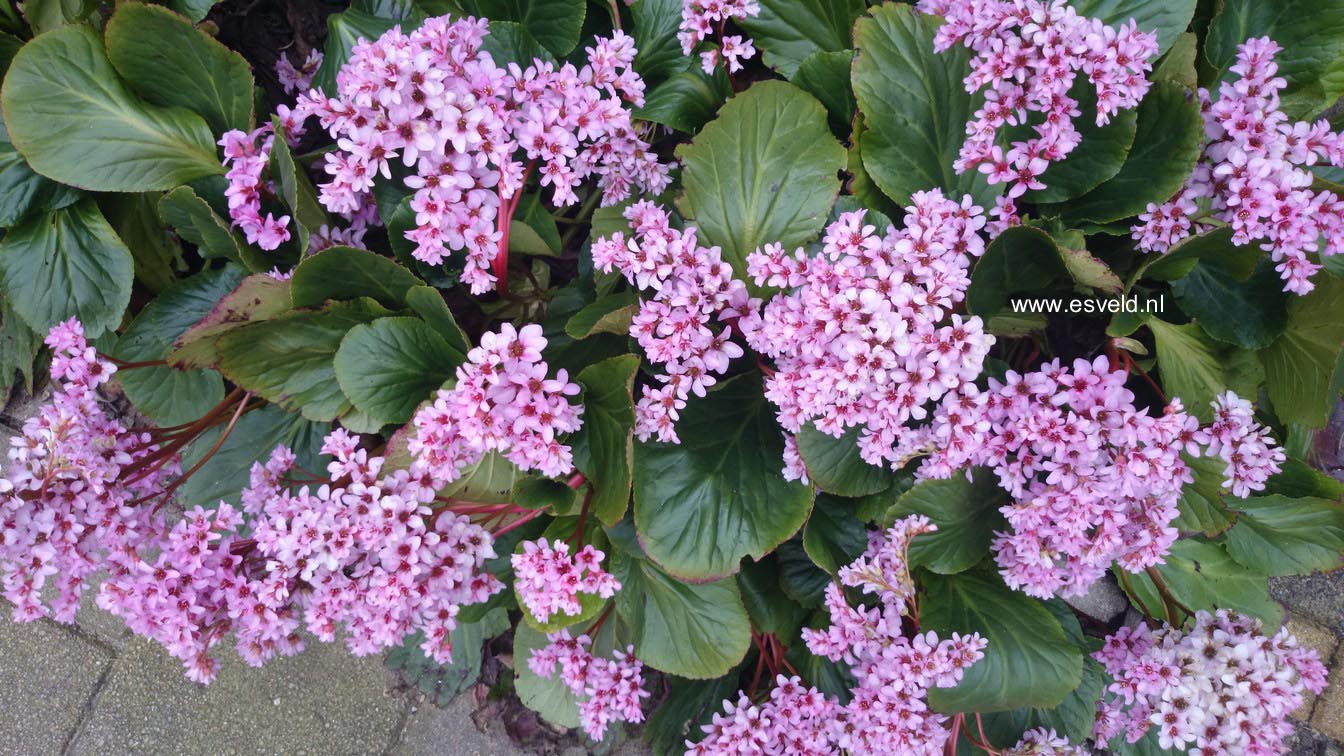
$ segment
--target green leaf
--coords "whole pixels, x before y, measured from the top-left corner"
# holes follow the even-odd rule
[[[593,494],[590,503],[593,513],[604,525],[613,526],[625,516],[631,496],[633,451],[634,401],[632,396],[634,377],[639,368],[640,358],[635,355],[625,355],[609,359],[588,367],[579,373],[577,380],[583,390],[582,402],[584,409],[582,428],[570,439],[576,468],[586,476],[593,487]]]
[[[578,701],[562,680],[558,667],[549,678],[543,678],[533,672],[529,663],[532,652],[546,646],[548,642],[545,634],[524,622],[517,625],[514,636],[514,685],[521,702],[548,722],[559,727],[570,728],[579,726]],[[615,622],[607,622],[602,626],[590,650],[595,655],[609,656],[614,647]]]
[[[471,15],[488,17],[491,21],[511,21],[520,23],[550,52],[561,57],[568,55],[578,44],[586,13],[586,3],[582,0],[460,0],[463,10]]]
[[[496,21],[492,20],[489,27],[489,33],[482,44],[482,50],[489,52],[496,64],[502,67],[515,62],[524,69],[540,59],[546,62],[554,62],[556,58],[520,23],[509,21]]]
[[[1224,500],[1225,494],[1222,487],[1223,473],[1225,465],[1220,458],[1199,457],[1185,460],[1190,467],[1194,480],[1183,488],[1181,497],[1178,503],[1179,515],[1172,525],[1183,532],[1197,532],[1211,538],[1224,532],[1233,524],[1233,518],[1228,512]]]
[[[243,277],[243,272],[234,266],[214,271],[204,271],[168,288],[139,313],[117,342],[115,353],[121,359],[134,362],[166,359],[175,339],[211,312],[219,301],[236,287]],[[162,427],[173,426],[198,419],[224,397],[224,387],[220,375],[212,370],[179,370],[165,365],[118,371],[117,377],[127,396],[140,412]]]
[[[1232,499],[1229,506],[1239,513],[1236,525],[1226,534],[1226,548],[1234,560],[1259,573],[1274,576],[1299,575],[1336,570],[1344,565],[1344,508],[1339,502],[1315,497],[1291,498],[1279,494],[1245,499]]]
[[[406,304],[434,328],[456,354],[459,361],[465,362],[467,353],[471,350],[472,345],[466,334],[457,323],[440,293],[431,287],[423,285],[417,285],[410,288],[405,295]]]
[[[995,476],[986,469],[976,468],[971,482],[960,472],[947,480],[927,480],[917,484],[899,498],[884,517],[884,525],[913,514],[926,516],[939,529],[914,537],[909,546],[910,565],[919,565],[941,574],[952,574],[966,571],[981,561],[988,553],[995,531],[1007,527],[999,508],[1008,503],[1008,497],[997,485]]]
[[[1332,105],[1344,94],[1344,3],[1339,0],[1225,0],[1218,15],[1210,25],[1205,40],[1205,54],[1213,69],[1212,83],[1236,78],[1229,70],[1235,62],[1236,47],[1252,37],[1268,36],[1284,48],[1275,58],[1279,76],[1286,80],[1287,86],[1281,96],[1281,108],[1293,120],[1316,115]]]
[[[1211,403],[1218,394],[1230,389],[1242,396],[1254,396],[1255,392],[1233,369],[1238,365],[1228,357],[1229,349],[1214,342],[1198,324],[1173,325],[1154,317],[1145,322],[1154,335],[1158,365],[1163,386],[1167,395],[1181,398],[1187,412],[1208,423],[1212,416]]]
[[[1043,292],[1068,279],[1069,275],[1054,240],[1043,230],[1025,226],[1008,228],[991,242],[973,270],[966,298],[967,312],[985,317],[996,314],[1007,307],[1013,295],[1032,294]]]
[[[1003,712],[994,712],[984,716],[984,726],[992,744],[1005,748],[1015,745],[1027,730],[1038,728],[1053,729],[1057,734],[1073,743],[1083,743],[1091,734],[1095,720],[1097,704],[1108,682],[1108,678],[1102,665],[1088,655],[1091,650],[1090,641],[1084,634],[1077,618],[1064,602],[1057,600],[1044,601],[1045,608],[1058,620],[1068,640],[1085,654],[1082,681],[1059,705],[1052,708],[1025,707]]]
[[[367,325],[356,325],[345,334],[335,355],[335,375],[341,390],[356,408],[381,424],[408,423],[419,404],[430,396],[452,376],[463,360],[433,328],[418,318],[393,317],[379,319]]]
[[[1287,329],[1269,346],[1258,353],[1264,366],[1269,396],[1280,421],[1315,427],[1324,426],[1335,403],[1332,381],[1344,344],[1344,319],[1339,316],[1344,310],[1344,280],[1334,276],[1317,276],[1315,289],[1307,295],[1289,298]]]
[[[1096,89],[1086,77],[1078,77],[1068,95],[1077,101],[1081,115],[1073,120],[1082,141],[1063,160],[1051,163],[1039,179],[1046,188],[1027,192],[1024,199],[1038,203],[1055,203],[1081,196],[1116,175],[1124,164],[1134,142],[1137,129],[1137,109],[1123,110],[1112,117],[1106,125],[1098,126],[1096,122]],[[1038,115],[1028,123],[1007,130],[1000,142],[1009,144],[1037,136],[1034,127],[1044,119]]]
[[[45,334],[53,325],[77,316],[90,338],[119,326],[130,297],[134,266],[132,255],[101,214],[93,200],[86,198],[71,206],[36,216],[9,230],[0,243],[0,280],[14,310],[36,333]]]
[[[216,134],[232,129],[248,130],[253,122],[253,82],[249,66],[243,57],[195,27],[189,20],[161,6],[130,2],[120,5],[107,24],[105,35],[107,57],[135,94],[155,105],[183,107],[203,117]]]
[[[1174,597],[1192,610],[1227,608],[1262,619],[1269,628],[1276,628],[1283,620],[1283,607],[1269,598],[1267,577],[1237,563],[1221,544],[1192,538],[1177,540],[1164,559],[1164,563],[1154,567]],[[1125,574],[1130,587],[1125,590],[1131,597],[1161,618],[1161,598],[1148,574]]]
[[[634,455],[635,523],[648,556],[675,575],[690,580],[710,580],[736,573],[742,557],[750,555],[758,559],[794,534],[808,517],[814,495],[809,487],[785,481],[782,476],[783,436],[764,397],[759,375],[749,374],[722,383],[703,398],[690,402],[681,414],[678,430],[682,444],[636,443]]]
[[[845,152],[830,133],[824,108],[811,96],[784,81],[762,81],[732,99],[690,144],[679,146],[676,153],[684,166],[685,205],[706,244],[721,246],[724,260],[732,265],[739,276],[746,276],[746,257],[765,243],[778,242],[788,248],[808,242],[821,232],[840,186],[838,173],[844,166]]]
[[[1283,290],[1283,284],[1271,260],[1252,247],[1260,261],[1250,279],[1238,280],[1235,275],[1209,258],[1202,259],[1189,274],[1173,283],[1172,289],[1183,311],[1200,324],[1208,335],[1220,341],[1246,349],[1259,349],[1269,346],[1287,328],[1289,295]]]
[[[176,339],[167,360],[170,364],[179,367],[214,367],[219,361],[216,339],[229,331],[251,323],[268,320],[291,310],[290,281],[272,278],[264,273],[246,277],[232,292],[221,298],[210,313]]]
[[[854,501],[823,494],[818,496],[813,511],[804,528],[802,541],[805,551],[814,563],[833,574],[859,557],[868,546],[868,531],[865,523],[856,516]]]
[[[682,16],[683,0],[638,0],[629,6],[633,22],[631,31],[637,51],[634,67],[646,84],[655,85],[672,75],[687,68],[687,57],[683,55],[678,35]]]
[[[7,400],[16,380],[16,373],[22,373],[26,390],[31,394],[33,389],[34,361],[43,345],[41,336],[28,327],[12,310],[5,299],[0,298],[0,401]]]
[[[745,656],[750,643],[751,625],[735,580],[731,578],[695,584],[685,583],[670,575],[639,553],[617,547],[611,562],[611,572],[623,585],[616,597],[616,608],[621,618],[632,628],[636,656],[650,666],[663,672],[693,679],[719,678],[739,663]]]
[[[272,143],[268,167],[280,200],[289,213],[294,231],[293,244],[301,256],[308,252],[310,230],[318,229],[328,224],[328,218],[306,173],[298,168],[285,138],[285,129],[276,115],[272,120],[275,137]]]
[[[79,200],[82,195],[78,190],[50,180],[34,172],[9,141],[8,133],[0,122],[0,227],[10,227],[16,225],[34,214],[66,207]]]
[[[105,55],[98,32],[86,26],[65,26],[37,37],[18,52],[8,72],[0,96],[11,141],[35,171],[59,182],[95,191],[139,191],[166,190],[204,176],[224,173],[209,127],[200,116],[179,108],[164,108],[141,102],[128,92]]]
[[[568,320],[565,326],[566,333],[573,339],[584,339],[598,333],[610,333],[624,336],[628,334],[633,317],[638,310],[639,296],[631,290],[608,295],[586,306]]]
[[[511,225],[510,251],[522,254],[558,257],[561,251],[561,238],[554,218],[541,202],[541,193],[529,192],[522,196]]]
[[[312,423],[297,414],[291,414],[273,405],[265,405],[243,415],[218,450],[178,491],[182,501],[210,504],[222,500],[237,503],[240,491],[249,485],[250,469],[254,463],[266,461],[277,446],[284,446],[293,450],[297,457],[296,464],[305,469],[315,471],[325,470],[328,459],[320,454],[323,440],[331,428],[327,423]],[[217,427],[204,433],[185,449],[182,467],[188,469],[206,456],[218,441],[222,428]]]
[[[97,0],[27,0],[23,4],[23,15],[35,35],[69,24],[77,24],[86,20],[98,6]]]
[[[860,52],[852,70],[852,85],[869,130],[862,135],[862,163],[878,187],[897,204],[906,205],[914,192],[939,188],[955,199],[967,193],[982,207],[991,206],[998,191],[991,189],[985,176],[974,170],[959,174],[952,169],[966,136],[965,126],[983,102],[983,95],[966,93],[963,82],[970,69],[970,52],[959,45],[939,54],[934,51],[934,36],[940,21],[937,17],[918,13],[911,6],[889,3],[872,9],[870,18],[860,18],[855,29],[855,45]]]
[[[112,193],[100,195],[96,198],[100,211],[133,255],[135,281],[153,293],[157,293],[177,282],[177,272],[184,267],[181,246],[161,221],[156,212],[156,204],[160,197],[158,193]]]
[[[549,633],[573,626],[590,623],[597,618],[610,601],[595,593],[580,592],[577,596],[580,606],[580,613],[572,615],[562,611],[552,614],[544,624],[531,614],[518,591],[518,586],[515,581],[513,588],[514,597],[522,612],[524,623],[539,631]],[[586,528],[581,543],[572,543],[579,520],[575,517],[564,517],[551,522],[542,535],[552,542],[568,542],[575,552],[590,544],[599,551],[609,552],[607,536],[601,528],[596,527]],[[520,541],[513,549],[513,554],[521,554],[525,552],[524,542]],[[526,487],[528,478],[522,478],[515,488]],[[569,489],[563,484],[558,484],[562,487]]]
[[[777,551],[780,574],[780,587],[789,598],[808,608],[816,609],[822,606],[825,588],[833,581],[833,577],[814,563],[807,553],[799,536],[781,545]]]
[[[196,246],[202,258],[223,258],[238,263],[253,272],[260,272],[273,266],[273,260],[249,246],[244,239],[219,217],[205,200],[198,196],[190,186],[182,186],[164,195],[159,199],[158,210],[160,219],[173,228],[182,239]]]
[[[298,410],[310,421],[330,421],[349,411],[353,407],[337,382],[333,359],[345,335],[358,324],[371,322],[383,312],[369,300],[333,303],[321,311],[299,312],[241,326],[218,337],[219,370],[238,385],[287,410]]]
[[[742,19],[739,24],[751,37],[756,47],[761,50],[765,64],[771,66],[786,78],[792,78],[804,60],[815,53],[840,51],[852,47],[852,30],[856,21],[865,11],[865,0],[759,0],[760,11],[758,15]]]
[[[1083,653],[1066,635],[1058,619],[1040,601],[1007,587],[992,569],[984,568],[953,575],[925,574],[922,579],[923,590],[920,605],[921,630],[935,630],[940,637],[977,632],[989,642],[983,659],[967,669],[961,682],[954,687],[930,689],[928,696],[930,707],[943,713],[1004,711],[1025,707],[1052,708],[1059,705],[1082,681]]]
[[[329,300],[346,300],[368,296],[390,307],[405,307],[407,291],[422,283],[414,274],[394,261],[369,251],[343,246],[333,246],[305,259],[295,269],[292,280],[292,299],[295,308],[316,307]]]
[[[1186,238],[1155,260],[1145,271],[1145,277],[1163,281],[1173,281],[1189,274],[1203,258],[1212,258],[1220,268],[1240,272],[1242,263],[1238,262],[1242,256],[1231,240],[1233,232],[1229,226]],[[1247,276],[1252,271],[1248,268],[1245,272]],[[1244,279],[1245,275],[1239,275],[1238,279]]]
[[[518,478],[515,482],[511,494],[512,503],[531,509],[548,509],[551,514],[567,517],[578,513],[580,506],[578,492],[571,488],[564,482],[534,474],[529,474]],[[566,540],[574,530],[575,522],[569,522],[569,532],[560,532],[560,540]]]
[[[327,32],[323,50],[324,58],[313,78],[312,86],[322,90],[329,96],[337,96],[336,73],[349,61],[354,47],[360,40],[375,41],[395,26],[400,26],[403,32],[409,33],[422,22],[424,15],[411,0],[354,0],[346,10],[327,16]]]
[[[1196,34],[1189,32],[1181,32],[1176,38],[1171,47],[1158,62],[1153,71],[1148,77],[1150,81],[1169,81],[1193,90],[1198,84],[1197,74],[1198,38]]]
[[[166,5],[173,10],[185,16],[194,23],[199,23],[204,20],[216,3],[216,0],[167,0]]]
[[[419,690],[435,704],[441,707],[449,703],[459,694],[467,690],[479,680],[483,658],[482,649],[486,641],[508,630],[511,624],[507,612],[502,608],[494,608],[484,614],[481,620],[474,622],[459,621],[457,627],[450,633],[451,657],[449,662],[441,664],[425,654],[419,646],[424,640],[424,633],[415,633],[389,652],[385,658],[385,666],[398,674],[406,684]]]
[[[1200,154],[1204,136],[1203,123],[1197,102],[1188,98],[1183,88],[1170,82],[1155,82],[1139,106],[1136,136],[1125,163],[1117,174],[1091,191],[1064,205],[1064,216],[1069,222],[1088,221],[1106,223],[1130,217],[1144,211],[1150,202],[1163,202],[1173,195],[1189,177]]]
[[[643,740],[655,754],[668,754],[683,751],[687,740],[698,741],[706,735],[699,728],[710,723],[713,715],[721,712],[723,701],[729,699],[739,691],[738,674],[731,673],[709,682],[673,678],[669,680],[668,694],[648,718],[643,730]]]
[[[682,132],[695,133],[714,118],[720,107],[731,93],[726,74],[717,69],[713,75],[707,75],[692,62],[686,69],[677,72],[653,88],[647,95],[644,106],[633,110],[633,116],[638,119],[663,125]]]
[[[1196,0],[1072,0],[1070,4],[1080,15],[1099,19],[1116,29],[1133,18],[1140,31],[1157,33],[1159,47],[1162,52],[1170,49],[1181,33],[1185,32],[1194,16],[1197,4]]]
[[[799,451],[809,478],[819,489],[842,497],[857,497],[876,493],[889,489],[894,482],[895,474],[885,466],[872,465],[861,458],[857,442],[863,429],[856,426],[847,430],[839,439],[816,429],[813,423],[805,424],[796,437]]]
[[[513,488],[522,474],[515,465],[497,452],[490,452],[483,457],[481,461],[471,467],[456,481],[440,492],[442,496],[480,503],[501,503],[510,501]]]
[[[827,109],[829,122],[833,132],[841,136],[849,134],[857,108],[857,104],[850,83],[850,72],[856,52],[852,50],[819,51],[804,59],[790,79],[791,83],[816,97]]]
[[[777,559],[769,556],[763,561],[747,561],[736,578],[754,633],[772,633],[783,641],[797,636],[808,613],[807,609],[790,599],[782,590],[779,584]]]

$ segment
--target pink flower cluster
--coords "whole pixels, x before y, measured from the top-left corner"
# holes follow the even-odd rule
[[[638,723],[643,721],[642,700],[651,696],[644,686],[641,662],[634,657],[634,649],[631,645],[624,651],[615,651],[611,659],[596,657],[591,653],[592,640],[585,634],[573,639],[567,629],[547,636],[548,645],[532,651],[528,664],[533,673],[548,679],[554,675],[558,664],[560,678],[574,695],[582,699],[579,704],[580,722],[585,732],[595,741],[602,741],[610,722]]]
[[[702,68],[706,74],[712,74],[722,59],[729,73],[734,73],[742,69],[742,62],[754,57],[756,50],[751,40],[740,35],[724,35],[725,27],[729,21],[738,21],[759,15],[760,7],[757,0],[684,0],[680,28],[678,35],[684,54],[690,57],[702,42],[717,34],[720,38],[718,47],[701,52]]]
[[[1090,752],[1083,748],[1072,745],[1066,739],[1058,736],[1054,729],[1040,728],[1026,731],[1019,742],[1009,749],[1000,751],[1000,756],[1091,756]]]
[[[905,424],[926,418],[928,404],[978,378],[994,337],[984,333],[981,319],[952,314],[968,288],[971,260],[984,252],[982,211],[968,197],[957,203],[936,190],[914,194],[902,228],[890,226],[880,236],[874,226],[864,224],[864,212],[846,213],[827,229],[820,253],[811,257],[801,248],[790,255],[774,243],[748,256],[748,270],[758,284],[783,288],[758,313],[754,307],[738,323],[751,347],[774,360],[778,369],[766,379],[766,396],[778,406],[778,419],[787,432],[796,433],[810,421],[822,432],[839,438],[849,427],[864,427],[859,443],[863,458],[873,465],[887,461],[900,468],[922,442],[923,436]],[[804,477],[791,445],[786,477]]]
[[[1123,628],[1108,638],[1102,650],[1093,655],[1115,680],[1108,688],[1109,698],[1100,704],[1093,736],[1102,743],[1123,734],[1131,744],[1155,727],[1160,748],[1184,751],[1193,756],[1220,756],[1231,753],[1264,756],[1287,753],[1286,739],[1294,730],[1286,718],[1304,702],[1303,689],[1319,694],[1326,688],[1326,671],[1314,649],[1301,647],[1285,627],[1272,637],[1262,635],[1261,622],[1219,610],[1216,615],[1198,611],[1188,631],[1167,625],[1152,631],[1145,625]]]
[[[291,237],[288,227],[289,215],[276,219],[271,212],[261,218],[261,202],[263,189],[273,194],[273,190],[263,176],[268,165],[274,133],[271,125],[265,125],[251,132],[232,130],[223,134],[219,142],[224,154],[224,165],[229,168],[225,175],[229,183],[225,193],[232,223],[243,231],[249,244],[255,244],[264,250],[274,250]]]
[[[1134,406],[1134,396],[1125,386],[1127,371],[1111,369],[1105,356],[1090,362],[1079,358],[1068,368],[1055,361],[1025,375],[1011,371],[1000,381],[991,378],[987,392],[969,384],[944,399],[928,429],[927,447],[932,453],[919,470],[919,476],[944,478],[972,465],[991,467],[1014,502],[1002,508],[1010,529],[998,535],[992,547],[1007,584],[1038,597],[1081,594],[1115,562],[1132,573],[1159,564],[1178,534],[1172,523],[1183,486],[1194,479],[1181,453],[1198,456],[1206,445],[1227,460],[1227,478],[1234,491],[1258,490],[1284,459],[1264,429],[1255,425],[1244,402],[1229,394],[1214,403],[1220,421],[1204,431],[1176,399],[1156,418]]]
[[[1039,178],[1051,163],[1064,159],[1082,140],[1072,120],[1080,114],[1078,101],[1068,95],[1081,71],[1096,91],[1095,121],[1100,126],[1121,110],[1135,107],[1151,87],[1145,76],[1159,50],[1155,34],[1138,31],[1134,19],[1115,30],[1098,19],[1081,16],[1063,0],[919,0],[918,9],[947,18],[935,36],[935,49],[940,52],[960,43],[975,53],[965,84],[968,93],[986,89],[986,102],[967,126],[968,137],[954,166],[960,172],[977,167],[994,184],[1012,182],[1009,198],[1044,187]],[[996,142],[1000,127],[1031,125],[1036,135],[1013,143],[1006,152]]]
[[[296,68],[290,60],[288,56],[282,53],[278,58],[275,65],[275,70],[280,84],[286,94],[293,95],[307,90],[311,87],[312,80],[324,58],[323,52],[314,48],[308,54],[300,66]]]
[[[826,589],[826,605],[832,624],[827,630],[804,629],[803,637],[813,654],[849,663],[856,680],[850,703],[843,705],[813,689],[804,688],[798,679],[780,676],[769,700],[756,705],[740,693],[737,703],[725,702],[723,715],[715,714],[711,724],[702,728],[707,735],[700,743],[687,743],[690,755],[739,753],[828,755],[840,752],[902,756],[935,756],[942,753],[950,733],[946,727],[948,718],[929,709],[925,699],[929,687],[953,687],[969,667],[982,658],[986,642],[977,634],[940,641],[933,632],[907,637],[901,627],[914,593],[906,556],[910,538],[936,529],[926,518],[915,516],[899,521],[885,534],[873,534],[867,552],[841,572],[841,583],[878,595],[879,606],[851,608],[838,584],[832,583]]]
[[[433,403],[421,408],[411,420],[417,434],[410,440],[409,449],[441,484],[457,480],[465,469],[479,462],[488,453],[496,450],[523,470],[539,470],[548,477],[573,471],[572,449],[558,440],[557,435],[577,431],[581,425],[582,405],[571,405],[565,397],[579,394],[579,385],[569,382],[566,370],[560,369],[554,378],[547,378],[549,369],[541,354],[547,343],[540,325],[530,324],[518,329],[505,322],[498,332],[483,334],[480,345],[468,352],[468,362],[458,368],[456,383],[451,389],[441,389]]]
[[[187,666],[188,676],[204,683],[213,678],[218,662],[207,654],[229,631],[235,634],[237,651],[247,663],[258,666],[277,654],[294,654],[304,647],[298,631],[301,624],[321,641],[333,642],[339,625],[352,654],[367,655],[398,644],[417,630],[426,636],[420,648],[442,663],[451,659],[451,637],[460,605],[483,602],[504,586],[482,567],[495,555],[490,534],[460,515],[430,509],[436,484],[420,465],[388,473],[383,460],[357,447],[358,439],[339,429],[327,436],[322,452],[334,457],[328,468],[334,483],[291,490],[285,479],[295,461],[292,451],[279,446],[266,464],[253,465],[251,485],[243,494],[241,512],[222,502],[213,513],[197,507],[154,547],[123,555],[100,591],[98,605],[124,619],[132,630],[161,643]]]
[[[150,508],[130,506],[137,500],[153,493],[176,468],[172,462],[158,469],[151,465],[159,450],[145,433],[134,432],[104,413],[96,392],[116,371],[87,344],[81,324],[72,319],[53,328],[45,341],[53,351],[51,374],[55,390],[50,402],[24,424],[21,434],[10,439],[8,474],[0,480],[0,584],[5,598],[14,604],[13,616],[16,621],[31,621],[50,614],[60,622],[72,622],[88,580],[108,558],[133,552],[165,531],[164,520]],[[44,594],[50,597],[50,608],[44,602]]]
[[[636,408],[635,432],[642,441],[656,435],[659,441],[678,442],[675,424],[690,395],[704,396],[706,389],[716,383],[715,375],[726,373],[730,360],[743,354],[741,347],[732,342],[732,323],[744,313],[749,301],[746,287],[733,277],[732,267],[723,261],[719,247],[702,247],[695,229],[674,230],[667,212],[651,203],[642,201],[625,210],[634,233],[629,240],[621,233],[593,242],[592,253],[595,268],[606,273],[617,269],[635,287],[653,292],[653,299],[642,301],[629,330],[653,363],[664,366],[665,373],[657,377],[664,385],[657,388],[645,387]],[[727,324],[717,333],[710,327],[716,319]]]
[[[556,206],[577,202],[576,190],[586,177],[596,176],[606,204],[626,199],[636,187],[659,193],[669,184],[668,172],[635,131],[625,102],[642,106],[644,84],[632,67],[635,51],[632,38],[619,31],[588,49],[588,64],[580,68],[535,60],[529,67],[499,67],[481,46],[488,30],[485,20],[433,18],[408,35],[396,27],[374,42],[360,42],[337,76],[338,95],[331,98],[316,90],[300,98],[297,109],[305,117],[315,114],[336,140],[339,149],[327,155],[325,169],[332,179],[321,185],[320,201],[332,211],[349,212],[361,203],[379,175],[391,180],[394,159],[415,170],[404,182],[414,193],[411,203],[417,227],[407,232],[416,258],[436,266],[453,250],[467,251],[463,279],[476,294],[489,290],[500,273],[496,254],[507,251],[509,222],[530,173],[537,171],[541,186],[551,186]]]
[[[1199,219],[1201,203],[1208,203],[1208,215],[1234,228],[1233,243],[1243,245],[1259,240],[1262,249],[1270,253],[1288,291],[1303,295],[1315,287],[1309,279],[1322,267],[1307,257],[1311,254],[1334,255],[1344,251],[1344,200],[1329,191],[1311,189],[1314,178],[1308,167],[1323,162],[1344,167],[1344,134],[1334,133],[1324,118],[1315,123],[1291,122],[1280,109],[1279,94],[1286,86],[1274,58],[1283,48],[1267,37],[1250,39],[1238,47],[1237,63],[1230,70],[1241,78],[1220,85],[1219,99],[1213,103],[1207,90],[1200,90],[1207,141],[1193,175],[1177,195],[1163,204],[1150,204],[1132,233],[1142,250],[1164,252],[1195,231],[1210,227]]]
[[[571,557],[569,544],[558,540],[551,544],[545,537],[535,541],[524,541],[522,553],[512,554],[511,561],[514,571],[515,587],[527,610],[538,622],[546,623],[551,616],[562,613],[575,617],[583,612],[578,593],[597,595],[604,599],[611,598],[621,587],[620,582],[600,567],[605,554],[589,544]]]

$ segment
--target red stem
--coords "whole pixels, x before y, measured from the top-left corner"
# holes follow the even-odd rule
[[[500,205],[497,226],[500,232],[500,238],[496,255],[492,265],[492,271],[497,279],[497,291],[502,295],[508,295],[508,278],[509,246],[511,234],[511,226],[514,214],[523,194],[523,189],[535,165],[535,159],[529,163],[518,189],[513,196],[505,199],[500,188]]]

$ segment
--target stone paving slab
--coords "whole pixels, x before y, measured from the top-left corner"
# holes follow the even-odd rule
[[[0,756],[41,756],[60,753],[79,722],[113,660],[107,649],[45,621],[17,625],[9,619],[9,606],[0,600],[0,681]]]
[[[455,756],[522,756],[525,752],[514,747],[504,733],[481,733],[472,722],[473,702],[469,694],[459,695],[448,707],[439,708],[428,702],[420,702],[410,714],[398,742],[391,752],[391,756],[437,756],[448,754]]]
[[[385,753],[395,741],[409,706],[403,694],[390,689],[392,682],[379,657],[355,658],[340,644],[313,643],[299,656],[276,659],[259,669],[248,667],[230,650],[220,655],[223,662],[217,680],[205,687],[184,679],[181,665],[156,645],[138,638],[122,652],[68,753],[101,756],[112,754],[270,754],[330,756]]]

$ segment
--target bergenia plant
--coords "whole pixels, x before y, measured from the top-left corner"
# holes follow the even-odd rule
[[[1268,578],[1336,570],[1344,561],[1344,484],[1317,469],[1316,440],[1340,403],[1344,299],[1344,139],[1335,102],[1344,94],[1344,0],[1307,7],[1284,0],[919,0],[352,1],[312,36],[260,56],[199,3],[189,15],[136,1],[61,15],[0,13],[6,41],[0,181],[0,390],[42,398],[12,440],[0,487],[0,592],[17,622],[108,612],[179,660],[187,679],[209,685],[230,654],[255,667],[321,642],[375,655],[442,704],[461,691],[520,702],[602,754],[635,737],[657,754],[1287,754],[1293,712],[1328,683],[1321,657],[1290,634]],[[502,680],[479,684],[484,654],[506,666]],[[1088,598],[1108,591],[1126,608],[1103,613]]]

